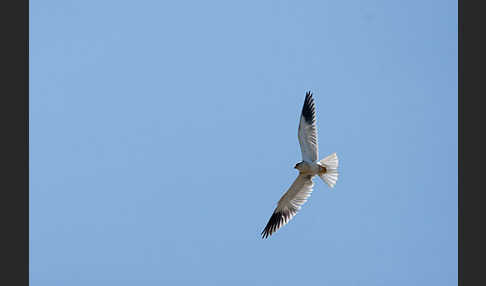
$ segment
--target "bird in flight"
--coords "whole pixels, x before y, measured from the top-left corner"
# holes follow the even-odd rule
[[[307,200],[313,190],[313,183],[312,178],[317,175],[331,188],[335,187],[338,177],[338,158],[335,152],[321,160],[318,160],[318,147],[315,104],[314,100],[310,91],[306,95],[300,118],[298,130],[298,138],[300,145],[302,156],[302,161],[296,164],[294,168],[298,170],[299,174],[289,189],[279,200],[277,206],[261,234],[263,238],[267,238],[291,220],[296,214]]]

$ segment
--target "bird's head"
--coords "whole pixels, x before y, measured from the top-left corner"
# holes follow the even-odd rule
[[[302,162],[297,163],[294,167],[296,169],[300,170],[300,169],[302,166]]]

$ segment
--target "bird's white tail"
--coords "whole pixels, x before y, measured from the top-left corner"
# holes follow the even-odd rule
[[[334,153],[330,155],[319,161],[319,164],[326,168],[326,171],[322,174],[318,175],[329,187],[333,188],[335,185],[338,179],[338,164],[339,162],[338,157],[336,153]]]

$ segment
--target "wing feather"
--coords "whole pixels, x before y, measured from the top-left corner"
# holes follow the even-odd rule
[[[291,220],[296,214],[307,200],[313,190],[313,183],[310,175],[305,175],[299,174],[299,175],[285,194],[280,199],[277,206],[262,233],[262,238],[267,238]]]
[[[315,104],[311,92],[307,92],[301,114],[299,126],[298,131],[298,137],[301,149],[303,161],[310,162],[316,162],[318,159],[318,143],[317,132],[316,119]]]

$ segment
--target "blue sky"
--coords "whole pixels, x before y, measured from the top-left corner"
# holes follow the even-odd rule
[[[30,1],[30,285],[396,285],[457,285],[457,1],[63,1]],[[332,191],[321,181],[316,180],[313,194],[293,220],[271,237],[264,241],[259,237],[278,200],[298,174],[293,165],[301,160],[297,136],[299,115],[307,89],[315,93],[321,158],[336,151],[340,158],[340,179]]]

